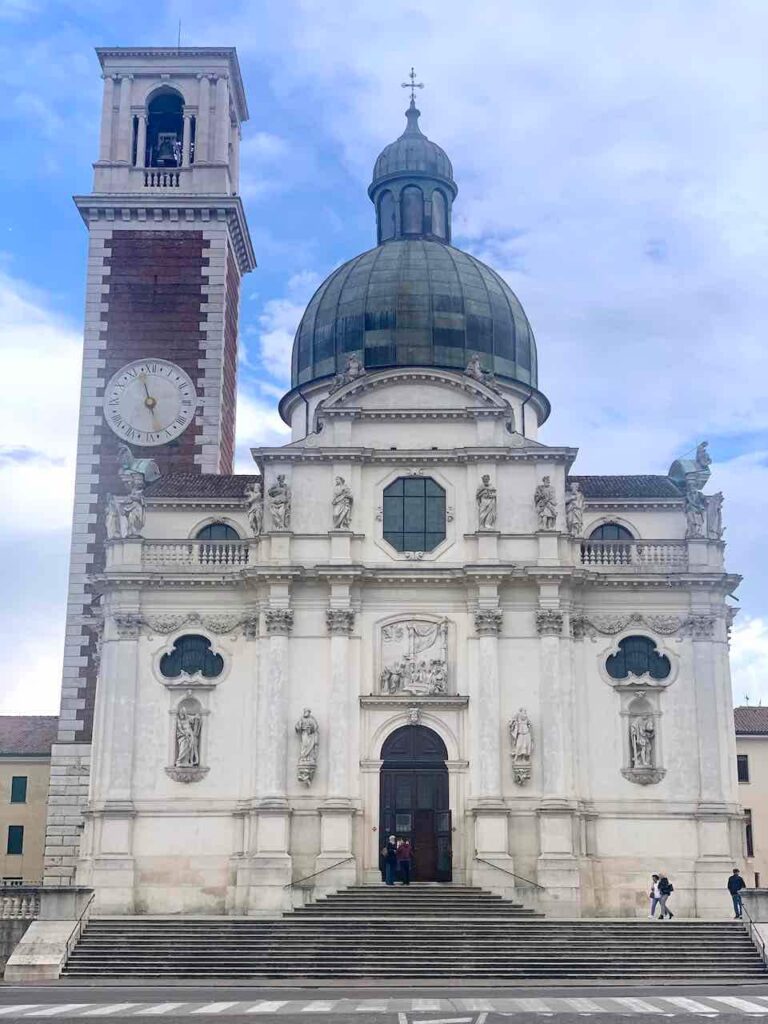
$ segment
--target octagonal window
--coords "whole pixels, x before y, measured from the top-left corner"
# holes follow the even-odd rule
[[[383,496],[383,538],[398,551],[432,551],[446,538],[446,496],[444,488],[430,477],[402,477],[394,481],[385,488]]]

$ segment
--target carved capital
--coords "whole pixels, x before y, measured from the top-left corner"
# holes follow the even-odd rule
[[[265,611],[265,621],[267,633],[271,635],[289,635],[293,628],[294,618],[294,614],[292,609],[272,608]]]
[[[539,609],[536,613],[536,626],[538,634],[543,636],[548,635],[560,636],[562,633],[564,617],[563,613],[556,609]]]
[[[349,635],[354,628],[355,620],[355,613],[353,609],[328,608],[326,611],[326,617],[327,629],[330,634]]]
[[[114,614],[113,620],[117,633],[119,639],[134,639],[139,637],[143,623],[142,615],[131,613],[126,614]]]
[[[715,630],[715,617],[711,615],[691,615],[687,622],[687,628],[693,640],[713,639]]]
[[[500,608],[490,608],[488,609],[479,609],[475,612],[474,619],[475,630],[480,635],[498,635],[501,629],[503,616]]]

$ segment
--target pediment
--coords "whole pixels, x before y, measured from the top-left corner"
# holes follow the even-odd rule
[[[467,375],[428,368],[399,368],[368,373],[345,384],[323,401],[318,409],[318,416],[391,414],[397,416],[427,416],[441,413],[459,415],[495,414],[502,416],[511,414],[511,406],[502,394],[494,388]]]

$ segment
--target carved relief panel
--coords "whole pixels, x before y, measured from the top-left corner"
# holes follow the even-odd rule
[[[403,617],[380,627],[379,638],[377,683],[379,693],[389,695],[406,695],[422,696],[443,695],[450,692],[449,680],[454,676],[449,660],[449,640],[450,624],[448,619],[429,616]]]

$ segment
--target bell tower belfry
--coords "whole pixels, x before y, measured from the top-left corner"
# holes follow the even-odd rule
[[[90,579],[104,565],[104,508],[109,495],[124,491],[120,475],[127,446],[134,459],[153,459],[160,472],[230,473],[234,456],[240,278],[255,267],[255,259],[238,189],[240,127],[249,116],[235,48],[98,48],[104,84],[99,153],[91,193],[74,197],[89,233],[83,363],[72,540],[59,735],[53,750],[45,868],[45,884],[73,883],[89,783],[91,741],[102,624]],[[137,379],[147,393],[145,400],[131,400],[129,391]]]

